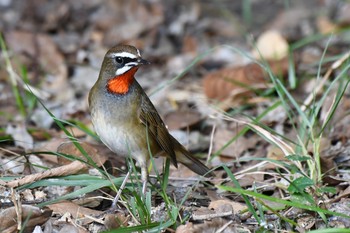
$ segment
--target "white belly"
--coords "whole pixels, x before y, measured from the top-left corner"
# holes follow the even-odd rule
[[[138,146],[132,141],[130,139],[129,133],[126,131],[124,127],[115,127],[108,125],[99,123],[98,125],[94,124],[94,127],[97,134],[105,145],[109,147],[109,149],[121,156],[127,157],[132,151],[131,150],[133,147],[133,151]]]
[[[112,126],[104,121],[100,121],[96,122],[93,119],[93,124],[96,132],[98,136],[99,136],[101,140],[110,150],[114,152],[119,156],[127,157],[131,156],[134,159],[140,164],[146,164],[148,156],[148,151],[147,146],[143,145],[139,141],[137,136],[132,132],[130,132],[130,127],[126,127],[127,124],[130,124],[130,122],[122,124],[118,127]]]

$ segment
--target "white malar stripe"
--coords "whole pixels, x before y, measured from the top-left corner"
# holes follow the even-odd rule
[[[125,73],[131,69],[131,68],[135,66],[131,66],[125,65],[124,67],[117,69],[115,73],[117,77],[118,76],[121,75]]]
[[[137,58],[137,56],[133,54],[126,52],[122,52],[118,53],[112,53],[108,56],[113,57],[127,57],[133,59]]]

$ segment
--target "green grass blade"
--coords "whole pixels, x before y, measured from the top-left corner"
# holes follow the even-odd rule
[[[298,208],[306,210],[319,212],[330,215],[342,217],[346,218],[350,218],[350,216],[344,214],[331,211],[319,208],[319,207],[307,205],[301,203],[289,201],[277,198],[246,190],[244,190],[240,188],[236,188],[227,186],[219,185],[218,188],[231,192],[249,196],[253,197],[267,200],[282,204],[289,206]]]
[[[261,222],[261,219],[256,212],[253,206],[248,198],[245,194],[241,193],[244,200],[250,212],[251,212],[258,223],[260,226]],[[230,170],[226,165],[222,165],[222,166],[227,173],[231,180],[234,184],[237,187],[239,187],[238,189],[244,190],[240,187],[240,184],[239,183]]]
[[[72,199],[85,194],[96,190],[104,187],[111,186],[111,181],[107,180],[102,180],[98,182],[93,182],[93,183],[87,186],[68,194],[58,197],[53,200],[45,202],[38,204],[38,207],[43,207],[50,204],[56,203],[63,200]],[[120,186],[123,181],[123,177],[119,177],[121,178],[116,178],[112,179],[112,182]]]
[[[340,228],[328,228],[326,229],[313,230],[307,232],[309,233],[350,233],[350,229]]]

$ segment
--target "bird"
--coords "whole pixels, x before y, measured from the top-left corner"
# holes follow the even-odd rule
[[[92,123],[95,131],[101,140],[108,148],[119,156],[127,157],[130,156],[136,161],[141,170],[142,193],[145,193],[148,179],[148,165],[151,155],[155,157],[162,156],[170,159],[171,163],[177,168],[179,162],[199,175],[206,176],[212,175],[210,169],[194,156],[170,134],[165,124],[149,98],[141,86],[134,77],[140,66],[147,65],[151,63],[142,58],[138,49],[130,45],[116,45],[107,51],[103,60],[98,79],[90,90],[88,100]]]

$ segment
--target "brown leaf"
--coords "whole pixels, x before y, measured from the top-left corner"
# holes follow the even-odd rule
[[[65,223],[61,224],[63,225],[59,232],[60,233],[70,232],[71,233],[86,233],[89,232],[85,230],[80,227],[79,227],[76,225],[74,225],[70,223]]]
[[[68,73],[65,61],[63,56],[58,50],[56,45],[50,36],[43,34],[21,31],[10,31],[5,34],[6,40],[10,50],[20,55],[25,55],[26,57],[30,57],[29,61],[34,64],[24,64],[28,67],[31,67],[37,69],[35,62],[39,62],[41,68],[47,73],[52,75],[51,81],[43,83],[45,90],[55,93],[64,93],[64,95],[56,95],[57,98],[61,98],[63,100],[67,100],[72,97],[72,91],[68,84],[67,79]]]
[[[29,219],[26,223],[26,225],[21,227],[25,227],[25,231],[23,232],[32,232],[35,226],[44,224],[49,218],[52,214],[52,210],[49,209],[45,207],[46,208],[40,209],[40,208],[29,205],[23,205],[21,206],[22,212],[22,221],[28,218]],[[11,207],[1,211],[0,216],[0,231],[3,233],[8,233],[17,232],[17,216],[16,209],[15,207]]]
[[[260,140],[258,136],[254,135],[251,135],[247,136],[242,136],[238,138],[224,149],[224,150],[221,151],[221,155],[223,155],[230,158],[228,159],[232,161],[231,157],[236,159],[245,151],[246,151],[251,148],[254,148],[259,141]],[[230,129],[218,128],[215,132],[213,142],[214,142],[213,147],[213,151],[217,151],[224,147],[227,143],[239,133],[243,126],[241,126],[236,129]]]
[[[269,159],[275,160],[279,160],[281,161],[286,160],[285,155],[282,150],[278,147],[274,145],[269,145],[267,149],[267,156],[265,156]]]
[[[336,110],[332,116],[329,120],[329,125],[333,126],[332,133],[332,139],[335,140],[339,140],[343,138],[346,143],[350,137],[350,117],[348,112],[350,108],[350,98],[346,95],[344,95],[340,101]],[[336,90],[332,90],[326,97],[324,102],[322,106],[320,117],[320,121],[323,125],[328,119],[330,110],[334,104],[334,100],[336,95]]]
[[[335,197],[330,200],[330,204],[331,203],[337,202],[343,198],[345,198],[345,199],[349,197],[350,197],[350,186],[348,186],[345,190],[341,190]]]
[[[300,231],[298,232],[305,232],[309,230],[315,225],[316,219],[311,215],[304,215],[306,216],[302,216],[297,219],[298,227],[296,228]]]
[[[57,149],[59,146],[67,141],[67,139],[61,138],[57,136],[55,137],[54,137],[42,144],[41,145],[41,146],[36,149],[39,151],[57,151]],[[44,154],[40,154],[40,156],[42,159],[51,163],[57,164],[58,162],[58,157],[50,154],[42,153]]]
[[[275,16],[271,23],[268,26],[268,28],[280,31],[286,38],[290,41],[298,39],[303,36],[303,31],[300,31],[300,27],[308,20],[312,13],[313,12],[304,7],[292,7],[287,10],[278,12]]]
[[[173,166],[170,167],[171,176],[174,177],[179,178],[183,178],[194,177],[199,176],[191,170],[189,169],[185,166],[181,164],[178,164],[178,168],[176,168]],[[158,170],[162,169],[161,168],[161,166],[159,166]],[[186,185],[188,184],[182,183]]]
[[[107,229],[117,229],[123,226],[127,226],[127,222],[129,218],[127,217],[122,213],[116,212],[118,213],[112,214],[107,214],[104,218],[104,225],[105,225]]]
[[[211,208],[216,210],[220,209],[223,210],[223,208],[228,208],[222,206],[230,206],[234,212],[234,214],[238,213],[238,212],[246,209],[247,207],[246,205],[239,202],[229,201],[231,200],[219,199],[221,200],[212,201],[209,206],[208,208]]]
[[[160,4],[151,4],[149,5],[143,4],[135,0],[130,1],[108,1],[108,4],[103,11],[98,12],[95,18],[100,27],[107,29],[103,39],[104,45],[113,46],[117,43],[128,41],[137,38],[141,34],[146,32],[152,29],[161,23],[164,19],[164,10],[160,6]],[[129,33],[120,33],[126,31]]]
[[[238,180],[241,187],[250,187],[254,184],[256,184],[264,181],[264,175],[260,173],[247,173],[249,174],[244,174],[242,178]],[[264,168],[260,170],[268,170]]]
[[[244,100],[244,98],[248,98],[254,96],[254,90],[265,89],[268,85],[268,77],[266,72],[261,67],[261,66],[255,63],[253,63],[243,66],[232,67],[226,68],[210,73],[203,78],[203,82],[204,92],[206,96],[210,99],[223,100],[230,97],[233,99],[236,98],[238,99],[238,104]],[[272,62],[268,62],[272,72],[277,75],[285,76],[288,71],[288,59],[283,59],[278,61]]]
[[[6,132],[7,134],[11,135],[14,140],[16,146],[24,148],[25,150],[29,150],[33,149],[33,145],[34,141],[32,137],[28,132],[25,125],[24,124],[20,124],[14,125],[9,124],[7,127]]]
[[[185,35],[183,39],[183,45],[182,52],[185,53],[193,53],[193,54],[197,53],[198,49],[198,42],[196,38],[192,36],[186,35]]]
[[[81,142],[80,144],[81,146],[85,151],[92,159],[98,166],[101,166],[107,161],[108,157],[104,154],[99,153],[99,150],[97,149],[93,146],[92,145],[85,142]],[[57,151],[60,153],[71,155],[86,160],[85,157],[75,145],[71,142],[66,142],[68,143],[63,143],[58,147]],[[59,163],[64,164],[71,163],[71,161],[62,157],[58,158]]]
[[[59,76],[62,78],[67,78],[67,72],[65,64],[63,55],[58,51],[56,45],[50,37],[44,34],[40,34],[22,31],[11,31],[5,34],[7,44],[11,50],[18,54],[23,53],[28,55],[33,58],[39,59],[40,64],[45,70],[51,74]]]
[[[316,21],[317,26],[318,30],[321,34],[327,34],[334,33],[337,29],[338,31],[337,25],[331,22],[329,18],[325,16],[319,16]]]
[[[328,210],[333,211],[339,213],[341,213],[345,215],[350,216],[350,212],[349,203],[350,199],[348,198],[343,198],[339,201],[334,203],[327,208]],[[350,228],[350,222],[349,218],[339,217],[335,218],[332,218],[332,221],[330,218],[329,225],[331,227],[337,227],[341,228],[348,229]]]
[[[185,128],[192,125],[197,123],[201,120],[201,116],[199,112],[195,111],[172,111],[174,112],[170,112],[164,116],[164,121],[168,127],[169,130],[173,130]]]
[[[344,2],[341,7],[338,8],[339,12],[336,13],[337,19],[337,23],[342,27],[348,27],[350,24],[350,13],[349,15],[350,9],[350,3],[348,2]]]
[[[193,223],[189,222],[188,221],[185,225],[181,225],[177,227],[176,232],[177,233],[190,233],[194,232],[193,225]]]
[[[236,224],[230,224],[233,222],[227,218],[216,218],[209,220],[205,220],[204,223],[200,224],[195,224],[193,227],[193,233],[207,233],[218,232],[218,229],[220,229],[224,226],[226,226],[224,231],[222,232],[237,232],[237,229]]]
[[[88,216],[97,216],[102,214],[102,212],[100,211],[87,208],[78,205],[72,202],[68,201],[61,201],[61,202],[49,205],[47,207],[53,211],[53,212],[62,216],[67,213],[70,213],[72,217],[75,221],[79,221],[81,225],[85,225],[94,221]]]

